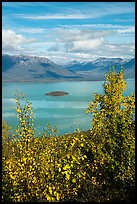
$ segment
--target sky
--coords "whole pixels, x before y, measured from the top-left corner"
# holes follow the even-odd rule
[[[75,60],[81,62],[96,60],[99,57],[120,57],[126,59],[134,58],[135,52],[135,2],[2,2],[2,50],[3,54],[8,53],[6,54],[15,55],[21,54],[45,57],[59,64],[64,64]]]

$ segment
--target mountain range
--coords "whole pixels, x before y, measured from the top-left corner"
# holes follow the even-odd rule
[[[27,82],[36,81],[40,82],[57,81],[67,81],[94,80],[104,80],[105,78],[104,73],[108,71],[110,67],[115,66],[117,71],[121,70],[122,65],[125,69],[125,77],[128,78],[134,78],[135,76],[135,58],[130,59],[126,60],[121,58],[110,58],[100,57],[93,61],[85,62],[81,62],[73,61],[64,65],[59,65],[57,64],[45,57],[30,56],[22,55],[18,55],[12,56],[7,54],[3,54],[2,57],[2,80],[5,81],[22,81]]]

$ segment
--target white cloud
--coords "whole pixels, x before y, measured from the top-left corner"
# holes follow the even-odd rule
[[[135,27],[130,27],[126,29],[121,29],[116,32],[120,33],[135,33]]]
[[[104,37],[110,35],[111,31],[98,31],[86,29],[81,30],[79,29],[58,29],[56,30],[57,36],[54,42],[54,46],[49,49],[53,51],[54,51],[61,48],[59,47],[61,47],[65,49],[65,51],[70,52],[89,52],[93,50],[98,49],[105,43]],[[56,49],[54,49],[55,47]],[[61,46],[58,46],[59,45]]]
[[[67,29],[60,28],[56,29],[57,35],[59,35],[60,39],[65,40],[71,41],[76,40],[84,40],[88,39],[97,38],[104,37],[113,33],[113,31],[109,30],[100,30],[82,29],[80,28],[76,29],[78,28],[74,29]]]
[[[22,50],[24,45],[31,44],[29,43],[35,42],[35,40],[31,38],[32,39],[27,39],[26,37],[21,34],[16,34],[15,31],[11,30],[4,30],[3,28],[2,33],[2,46],[3,50],[9,50],[7,51],[18,50]]]
[[[88,2],[75,4],[71,3],[61,3],[54,2],[53,4],[49,2],[18,3],[14,5],[11,3],[4,3],[4,5],[3,20],[2,43],[3,51],[10,51],[11,54],[20,53],[31,55],[31,54],[39,56],[41,55],[46,56],[56,62],[63,62],[69,60],[90,61],[100,56],[113,57],[117,56],[121,57],[133,56],[135,51],[134,44],[134,35],[135,31],[134,22],[134,16],[135,6],[133,2],[128,3],[124,2],[105,2],[99,3],[95,2],[89,3]],[[126,14],[126,13],[130,15],[116,15],[119,14]],[[21,21],[24,24],[20,24]],[[37,40],[31,38],[33,37]]]
[[[66,62],[68,57],[68,61],[70,60],[89,61],[101,56],[104,57],[116,57],[129,58],[134,57],[134,52],[135,50],[134,45],[134,41],[133,43],[125,41],[120,42],[120,40],[117,42],[118,35],[123,35],[115,30],[99,30],[83,29],[79,29],[59,28],[55,30],[56,32],[56,37],[54,40],[54,45],[49,48],[50,55],[54,54],[54,59],[58,57],[57,61],[61,60],[61,59],[58,53],[61,51],[65,53],[65,58]],[[123,26],[118,26],[119,30],[122,30]],[[112,43],[111,41],[114,35],[114,42]],[[133,27],[128,27],[125,29],[130,29]],[[107,38],[111,37],[111,39]]]
[[[69,51],[84,51],[82,52],[87,51],[92,51],[90,50],[98,49],[99,47],[103,45],[104,41],[104,39],[102,38],[96,38],[94,39],[90,39],[78,41],[74,41],[73,46]]]
[[[111,29],[115,30],[119,29],[123,30],[122,29],[124,30],[127,29],[131,30],[130,29],[133,31],[135,31],[135,26],[120,25],[118,24],[80,24],[82,25],[76,24],[72,24],[74,25],[66,25],[64,26],[63,24],[63,27],[70,29],[75,28],[92,28],[101,30],[104,29],[106,30]]]
[[[13,14],[21,18],[35,20],[42,20],[57,19],[84,19],[91,18],[91,16],[86,14],[58,14],[54,15],[56,14],[46,15],[41,15],[43,16],[39,15],[33,15],[17,14]]]
[[[114,4],[115,3],[101,2],[103,3],[98,3],[98,5],[94,5],[94,3],[90,3],[88,8],[85,9],[85,6],[79,10],[78,8],[72,9],[69,7],[63,7],[64,12],[60,12],[60,10],[57,10],[57,14],[53,13],[48,13],[48,10],[46,16],[43,12],[43,15],[38,15],[18,14],[14,14],[15,16],[26,19],[35,20],[42,20],[57,19],[55,20],[62,19],[93,19],[99,17],[111,15],[116,14],[118,14],[133,13],[135,9],[133,4],[127,4],[123,2],[118,2]],[[58,13],[59,12],[61,13]]]
[[[30,33],[31,34],[44,33],[46,29],[38,28],[23,28],[19,29],[21,32]]]
[[[64,28],[66,29],[60,28],[48,29],[48,33],[39,28],[34,29],[30,28],[31,32],[43,32],[41,37],[37,41],[31,38],[29,39],[24,36],[26,35],[19,34],[12,30],[3,30],[2,35],[3,37],[2,42],[3,50],[7,50],[12,52],[12,54],[17,53],[40,56],[44,56],[55,62],[55,63],[62,64],[69,62],[72,60],[81,61],[81,62],[94,60],[99,57],[116,57],[129,58],[134,57],[135,48],[134,43],[132,43],[125,41],[120,42],[116,42],[118,35],[123,35],[123,33],[119,33],[115,30],[97,30],[81,28]],[[131,28],[132,31],[132,27],[125,27],[125,29],[119,25],[117,30],[127,30],[127,28],[129,33]],[[115,41],[112,42],[112,35],[115,37]],[[108,37],[111,37],[109,41]],[[112,25],[109,24],[108,27]],[[46,35],[49,34],[49,37]]]
[[[107,43],[99,50],[97,50],[96,54],[99,56],[103,55],[107,57],[117,57],[126,58],[130,58],[134,57],[135,49],[135,45],[130,43],[120,44],[115,44]]]

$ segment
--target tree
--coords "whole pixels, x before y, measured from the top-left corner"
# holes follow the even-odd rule
[[[134,130],[135,122],[134,124],[135,102],[135,96],[134,92],[131,96],[124,96],[123,92],[125,91],[127,85],[124,79],[124,69],[117,73],[114,66],[106,76],[106,79],[103,85],[104,89],[104,94],[95,94],[95,98],[90,103],[86,112],[93,114],[93,118],[91,132],[91,137],[92,141],[96,144],[96,156],[98,161],[103,161],[104,165],[104,176],[106,172],[108,181],[113,180],[113,182],[121,181],[125,182],[126,181],[135,181],[135,139]]]

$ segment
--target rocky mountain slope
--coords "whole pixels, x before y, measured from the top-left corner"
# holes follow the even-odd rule
[[[108,71],[110,67],[115,65],[117,70],[121,70],[121,66],[124,66],[125,70],[125,77],[129,78],[133,78],[135,75],[135,58],[128,60],[124,60],[121,58],[103,58],[101,57],[93,61],[80,63],[75,61],[68,63],[67,64],[63,66],[59,65],[48,59],[44,57],[29,56],[21,55],[16,56],[12,56],[6,54],[2,55],[2,80],[5,81],[27,81],[59,81],[64,80],[62,81],[75,80],[105,80],[104,73]]]
[[[104,74],[106,72],[108,72],[110,67],[115,66],[116,66],[116,70],[119,71],[121,70],[121,66],[123,66],[125,69],[125,77],[127,78],[131,78],[135,77],[135,58],[127,60],[125,60],[121,58],[107,58],[101,57],[93,61],[81,63],[74,61],[73,61],[65,66],[66,69],[70,71],[72,71],[82,76],[83,74],[83,77],[88,78],[93,80],[95,78],[96,80],[105,79]]]
[[[76,74],[68,70],[63,68],[62,66],[58,65],[46,58],[40,57],[26,56],[22,55],[16,56],[3,55],[2,58],[2,78],[3,80],[12,81],[40,81],[61,79],[78,78],[79,78],[78,74]]]

